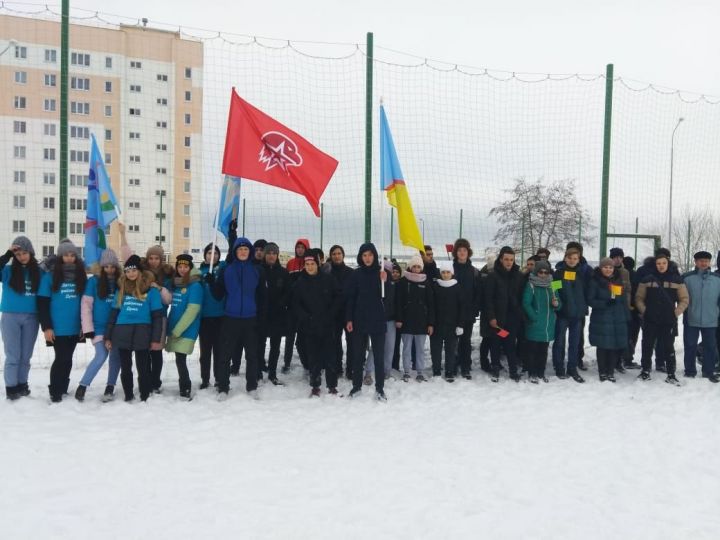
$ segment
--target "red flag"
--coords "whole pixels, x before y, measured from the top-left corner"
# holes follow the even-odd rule
[[[233,88],[232,92],[222,170],[224,174],[252,180],[282,188],[303,195],[311,206],[316,216],[320,216],[319,201],[338,165],[338,161],[321,151],[299,135],[242,99]]]

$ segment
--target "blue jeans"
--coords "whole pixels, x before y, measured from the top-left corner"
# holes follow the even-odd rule
[[[702,375],[706,377],[711,376],[714,371],[718,356],[716,337],[717,328],[703,328],[684,325],[684,353],[685,375],[693,376],[697,373],[695,365],[698,342],[698,338],[702,336],[703,352]]]
[[[37,314],[33,313],[18,313],[4,312],[1,317],[0,324],[5,354],[4,373],[5,387],[12,387],[27,383],[31,360],[38,333],[39,325]]]
[[[93,380],[105,362],[109,356],[109,364],[107,385],[115,386],[116,385],[121,366],[119,354],[119,351],[115,346],[109,351],[105,348],[104,341],[102,340],[94,345],[95,351],[95,355],[93,359],[88,365],[82,378],[80,384],[86,387],[90,386]]]
[[[554,341],[552,349],[552,356],[554,368],[557,373],[565,373],[572,374],[577,372],[578,356],[579,351],[580,335],[582,330],[581,319],[571,319],[558,317],[556,323]],[[566,332],[569,332],[567,351],[567,370],[565,370],[565,354]]]
[[[384,351],[384,368],[386,377],[390,375],[392,368],[392,363],[394,351],[394,347],[397,334],[394,320],[386,322],[386,335]],[[367,357],[365,371],[366,376],[374,371],[374,358],[372,348],[370,348]]]

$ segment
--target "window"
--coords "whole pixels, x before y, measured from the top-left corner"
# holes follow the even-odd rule
[[[129,111],[130,116],[141,116],[141,110],[138,108],[130,108]]]
[[[47,172],[43,174],[43,184],[46,185],[55,185],[56,181],[56,177],[55,173],[51,173]]]
[[[166,74],[157,74],[157,81],[163,82],[167,82],[168,80],[168,75]]]
[[[184,139],[184,146],[186,147],[190,147],[191,145],[191,137],[189,136],[185,136]]]
[[[54,74],[46,74],[48,73],[44,74],[44,85],[47,87],[56,87],[57,83],[57,76]]]
[[[105,92],[107,93],[111,93],[112,91],[112,81],[105,81],[104,84]]]
[[[186,67],[185,70],[185,78],[187,79],[191,79],[192,77],[192,68],[190,67]]]
[[[54,124],[49,124],[47,123],[43,125],[44,133],[45,136],[56,136],[56,132],[57,126]]]
[[[163,129],[165,129],[168,127],[166,121],[157,121],[156,123],[156,127]]]
[[[132,140],[138,140],[141,138],[139,132],[129,132],[129,138]]]
[[[26,107],[26,98],[23,96],[15,96],[14,101],[14,105],[15,109],[25,109]]]
[[[43,200],[43,208],[46,209],[54,209],[55,207],[55,198],[53,197],[44,197]]]
[[[89,151],[74,150],[70,150],[70,162],[76,162],[89,163]]]
[[[108,129],[106,129],[105,132],[105,141],[111,141],[112,139],[112,130]]]
[[[140,179],[138,178],[130,178],[128,182],[130,186],[134,186],[136,187],[140,186]]]
[[[72,198],[69,200],[70,204],[70,210],[76,210],[80,211],[83,210],[87,210],[87,199],[74,199]]]
[[[155,237],[155,241],[158,242],[162,242],[166,241],[166,239],[165,235],[160,236],[156,235]]]
[[[14,121],[13,124],[13,132],[17,134],[25,134],[27,129],[27,126],[25,121]]]
[[[45,49],[44,54],[44,61],[48,63],[57,63],[57,50],[53,49]]]
[[[90,55],[86,54],[73,52],[71,55],[71,65],[90,67]]]
[[[167,151],[167,144],[156,144],[156,150],[161,151]]]
[[[167,98],[157,98],[156,103],[159,105],[163,106],[167,106],[168,104]]]
[[[56,233],[55,232],[55,222],[43,222],[43,233],[52,234]]]
[[[183,208],[183,215],[186,216],[190,216],[190,205],[184,205]]]
[[[130,163],[140,163],[141,161],[141,159],[139,155],[130,155],[129,158]]]
[[[70,223],[69,225],[70,230],[70,234],[83,234],[84,230],[83,223]]]
[[[70,86],[72,90],[77,90],[90,91],[90,79],[88,78],[75,77],[71,77],[71,82]]]
[[[131,84],[130,87],[130,92],[135,93],[141,93],[141,85],[137,85]]]
[[[56,150],[53,148],[44,148],[43,151],[43,159],[45,160],[54,161],[56,158]]]
[[[23,46],[16,46],[15,49],[15,58],[24,59],[28,58],[27,57],[27,47]]]
[[[163,167],[164,168],[156,168],[156,172],[157,174],[161,174],[163,175],[167,174],[167,169]]]
[[[14,146],[14,158],[24,159],[26,156],[26,147],[24,146]]]
[[[13,220],[13,233],[24,233],[25,231],[25,221],[23,220]]]
[[[191,168],[191,160],[189,159],[185,159],[184,162],[184,170],[190,170]]]
[[[16,183],[26,183],[26,171],[14,171],[14,175],[13,175],[15,184]]]
[[[21,195],[15,195],[13,198],[13,207],[16,208],[24,209],[25,207],[25,196]]]
[[[26,84],[27,82],[27,72],[23,71],[17,71],[14,73],[14,77],[15,83],[22,84]]]
[[[142,69],[142,62],[138,61],[131,61],[130,64],[130,68],[135,69]]]
[[[140,231],[139,226],[140,225],[129,225],[128,228],[129,232],[138,232]]]
[[[112,106],[110,105],[105,105],[104,108],[104,113],[106,117],[111,117],[112,115]]]
[[[183,189],[184,193],[190,193],[191,187],[191,183],[188,181],[186,181],[185,180]]]
[[[185,101],[188,102],[192,101],[192,92],[190,91],[185,91]]]
[[[56,101],[55,99],[46,98],[44,101],[43,106],[43,110],[47,112],[55,112],[56,110]]]
[[[89,139],[90,136],[89,127],[80,126],[74,125],[70,125],[70,137],[78,139]]]
[[[113,64],[113,60],[112,57],[107,56],[106,58],[105,56],[105,66],[107,69],[111,69]]]
[[[155,219],[166,219],[167,215],[164,211],[163,213],[156,212]]]
[[[42,247],[43,257],[47,257],[54,254],[54,246],[48,246],[46,245]]]
[[[90,104],[87,102],[80,102],[70,101],[70,112],[74,114],[83,115],[90,115]]]
[[[184,118],[184,122],[186,125],[190,125],[191,123],[191,114],[189,113],[185,113]]]
[[[88,183],[88,175],[74,174],[70,174],[70,186],[77,187],[86,187]]]
[[[136,201],[130,201],[128,204],[130,209],[140,209],[140,202]]]
[[[105,153],[105,164],[110,165],[112,162],[112,155],[109,153]]]
[[[188,227],[184,227],[183,230],[183,238],[188,239],[190,236],[190,228]]]

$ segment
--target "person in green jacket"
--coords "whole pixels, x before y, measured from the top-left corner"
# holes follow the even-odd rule
[[[539,380],[548,382],[545,373],[549,344],[554,339],[555,333],[556,313],[560,308],[561,304],[559,299],[552,287],[552,274],[550,264],[545,260],[537,261],[525,287],[522,301],[523,309],[527,318],[525,330],[525,338],[527,342],[527,357],[529,361],[528,370],[531,383],[538,384]]]
[[[200,314],[203,297],[203,290],[200,271],[194,268],[191,255],[181,254],[176,257],[176,270],[172,285],[172,302],[168,319],[168,334],[165,349],[169,352],[175,352],[179,378],[180,396],[189,400],[192,395],[191,391],[192,387],[187,366],[187,356],[193,352],[195,342],[198,338],[200,327]]]

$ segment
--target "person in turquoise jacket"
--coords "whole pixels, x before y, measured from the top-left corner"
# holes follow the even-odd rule
[[[171,286],[172,302],[168,319],[168,335],[165,349],[169,352],[174,352],[176,356],[176,362],[179,378],[180,396],[190,400],[192,387],[187,366],[187,356],[193,352],[195,342],[198,338],[200,327],[200,317],[203,300],[203,289],[200,272],[193,267],[192,255],[182,254],[176,257],[176,272]]]
[[[37,294],[42,276],[31,241],[26,236],[19,236],[13,240],[9,250],[0,257],[0,269],[2,284],[2,299],[0,303],[1,318],[0,323],[5,354],[4,375],[7,399],[14,400],[30,394],[28,383],[31,359],[39,328],[37,308]]]
[[[217,360],[219,348],[220,333],[225,307],[225,296],[218,299],[214,297],[207,279],[216,278],[226,265],[225,261],[220,259],[221,253],[217,245],[210,243],[204,249],[204,260],[199,269],[203,279],[203,300],[201,312],[199,340],[200,350],[200,366],[201,380],[200,389],[209,388],[211,367]],[[207,278],[208,274],[212,278]]]
[[[531,383],[537,384],[541,380],[548,383],[545,373],[549,344],[554,339],[556,321],[557,317],[556,313],[561,307],[561,302],[552,287],[553,278],[550,265],[547,261],[541,260],[536,262],[533,272],[528,276],[528,281],[523,292],[522,305],[527,319],[525,327],[525,338],[528,344],[528,355],[529,363],[528,370]]]
[[[60,402],[68,391],[73,355],[77,344],[82,337],[80,316],[81,298],[85,290],[87,279],[84,263],[80,257],[78,248],[68,239],[64,239],[59,244],[54,255],[47,258],[43,263],[48,272],[42,277],[38,293],[38,307],[40,323],[47,345],[54,347],[55,357],[51,367],[49,391],[52,402]]]

